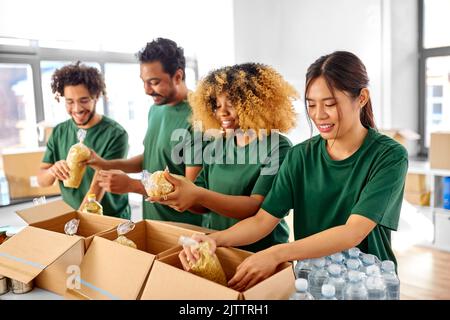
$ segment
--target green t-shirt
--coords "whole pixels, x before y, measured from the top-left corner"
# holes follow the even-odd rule
[[[277,133],[274,133],[262,140],[256,139],[242,148],[237,146],[234,138],[218,139],[206,146],[204,155],[211,154],[211,159],[204,158],[204,166],[196,181],[196,185],[223,194],[239,196],[248,196],[255,194],[266,196],[270,189],[280,166],[292,145],[289,139]],[[256,252],[278,244],[288,242],[289,234],[289,229],[283,218],[273,231],[264,238],[253,244],[241,248],[245,250]],[[211,229],[222,230],[229,228],[241,220],[223,216],[212,211],[204,215],[203,226]]]
[[[200,145],[194,143],[194,138],[192,127],[188,121],[192,113],[191,108],[187,102],[184,101],[174,106],[162,105],[154,105],[150,108],[148,116],[148,127],[144,142],[144,153],[143,168],[151,173],[155,171],[162,170],[167,166],[171,173],[184,176],[186,166],[201,166],[201,159],[199,163],[193,158],[194,148],[198,148],[201,156],[202,145],[201,136],[200,134]],[[179,212],[167,206],[146,201],[144,196],[143,207],[143,218],[147,219],[179,222],[192,224],[201,226],[202,222],[202,216],[187,211],[183,212]]]
[[[339,161],[335,161],[331,159],[326,149],[326,141],[319,135],[292,148],[287,155],[274,182],[272,189],[267,196],[262,206],[264,210],[279,218],[284,217],[287,210],[294,208],[294,229],[295,239],[301,239],[335,226],[344,225],[351,214],[357,214],[367,217],[378,224],[358,246],[363,252],[373,254],[382,260],[388,259],[397,263],[390,244],[391,230],[397,230],[403,195],[405,178],[408,165],[407,152],[404,147],[392,139],[377,132],[373,129],[369,129],[366,137],[361,147],[352,155],[346,159]]]
[[[103,116],[101,121],[87,130],[84,144],[103,158],[109,160],[113,159],[126,158],[128,150],[128,135],[124,128],[115,121],[105,116]],[[71,146],[79,142],[77,136],[78,128],[71,118],[59,124],[54,128],[48,141],[46,150],[42,162],[52,164],[60,160],[65,160]],[[78,209],[84,197],[89,190],[95,172],[92,168],[88,167],[78,189],[64,187],[63,182],[59,180],[60,189],[62,194],[63,200],[75,209]],[[104,214],[121,218],[130,219],[131,213],[127,194],[120,195],[106,192],[101,202]]]

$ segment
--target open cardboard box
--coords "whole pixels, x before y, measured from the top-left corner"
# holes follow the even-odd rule
[[[77,288],[69,288],[64,296],[69,299],[85,299],[89,300],[118,299],[138,299],[154,261],[156,257],[178,252],[182,249],[178,244],[178,240],[181,235],[192,235],[192,230],[160,221],[145,220],[135,223],[135,229],[124,235],[137,245],[138,250],[109,240],[114,240],[118,237],[116,229],[100,234],[93,239],[84,257],[80,267],[81,275],[81,286]],[[197,229],[198,233],[202,229]]]
[[[294,290],[294,284],[295,278],[291,263],[284,263],[280,265],[272,276],[262,281],[251,288],[243,292],[239,292],[188,272],[184,271],[178,256],[179,251],[168,255],[161,256],[154,262],[142,294],[141,299],[203,300],[271,300],[282,299],[287,300]],[[216,253],[226,274],[227,280],[230,280],[235,273],[237,267],[244,259],[253,253],[234,248],[217,248]]]
[[[0,247],[0,274],[13,279],[26,283],[34,280],[36,286],[53,292],[60,295],[65,294],[68,275],[68,267],[73,266],[77,266],[81,263],[84,252],[84,241],[78,237],[72,237],[30,226],[26,226],[23,230],[6,241]]]
[[[80,237],[84,239],[85,246],[86,250],[94,236],[115,229],[118,225],[126,220],[114,217],[78,212],[71,207],[62,200],[55,201],[40,205],[34,206],[30,208],[22,210],[16,212],[21,218],[31,226],[63,234],[67,237],[71,237],[65,234],[64,227],[67,222],[74,218],[80,219],[79,227],[76,236]]]

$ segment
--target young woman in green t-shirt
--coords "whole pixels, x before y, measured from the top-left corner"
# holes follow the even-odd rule
[[[218,246],[241,246],[255,242],[271,231],[286,214],[287,210],[294,209],[294,226],[295,242],[277,245],[252,255],[239,265],[234,276],[229,282],[229,286],[239,290],[247,289],[275,272],[277,266],[282,262],[322,257],[357,246],[364,252],[373,254],[382,260],[396,260],[390,244],[390,231],[397,229],[403,194],[404,183],[408,162],[406,149],[390,138],[377,132],[374,123],[366,70],[360,59],[350,52],[339,51],[321,57],[309,67],[306,75],[305,104],[310,119],[321,133],[292,148],[288,153],[269,192],[257,214],[238,223],[226,230],[212,233],[208,236],[197,235],[193,236],[200,241],[210,241],[213,250]],[[179,254],[184,267],[189,270],[189,261],[196,260],[197,251],[186,249]]]
[[[276,129],[284,133],[293,127],[295,122],[295,114],[292,103],[298,94],[294,88],[288,83],[271,67],[254,63],[247,63],[221,68],[210,72],[198,85],[196,91],[189,95],[189,101],[193,112],[192,121],[195,128],[200,125],[206,137],[212,136],[216,137],[203,151],[203,168],[194,184],[189,181],[178,179],[165,173],[166,179],[175,186],[174,192],[164,197],[153,197],[148,199],[170,206],[181,212],[188,210],[195,213],[203,214],[203,226],[217,230],[224,230],[241,220],[254,215],[258,211],[291,144],[287,138],[271,130]],[[287,243],[290,230],[283,219],[262,240],[244,248],[251,251],[258,251],[280,243]]]

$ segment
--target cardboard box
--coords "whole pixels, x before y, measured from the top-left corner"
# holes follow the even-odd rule
[[[99,300],[136,300],[145,281],[155,257],[155,256],[139,250],[121,245],[100,237],[95,236],[81,263],[80,268],[80,283],[79,287],[68,287],[64,295],[68,299]]]
[[[408,129],[380,129],[379,132],[384,134],[392,138],[397,141],[401,144],[406,147],[408,141],[413,141],[418,140],[420,139],[420,135],[416,132],[412,130]]]
[[[295,277],[291,263],[285,263],[280,265],[274,275],[262,281],[251,288],[243,292],[236,291],[230,288],[226,287],[183,270],[181,263],[178,257],[178,251],[172,254],[161,256],[154,262],[142,294],[141,299],[203,300],[273,300],[280,299],[287,300],[295,289],[294,286]],[[216,253],[226,274],[228,281],[235,274],[236,268],[244,259],[253,253],[233,248],[217,248]]]
[[[4,171],[9,185],[10,199],[29,198],[41,196],[58,195],[60,194],[60,190],[57,180],[51,187],[39,187],[37,180],[37,175],[45,152],[45,148],[41,148],[37,149],[15,150],[3,151],[2,154]]]
[[[406,177],[405,186],[405,192],[410,193],[424,193],[427,191],[426,180],[426,176],[423,174],[418,174],[408,173]]]
[[[405,192],[404,195],[404,199],[410,203],[414,205],[423,206],[429,206],[430,204],[430,195],[431,195],[429,191],[428,192],[424,191],[426,192]]]
[[[170,253],[174,252],[178,253],[182,248],[178,245],[178,238],[182,235],[191,235],[193,231],[174,225],[159,221],[144,220],[136,223],[134,229],[126,234],[127,238],[135,242],[138,248],[136,249],[113,242],[118,236],[116,229],[103,233],[93,239],[80,266],[82,281],[80,288],[69,288],[64,296],[69,299],[84,299],[88,300],[99,299],[138,299],[156,256],[166,256],[165,252]]]
[[[72,237],[65,234],[64,227],[67,222],[74,218],[80,219],[80,222],[76,237],[81,237],[84,241],[86,249],[92,240],[94,236],[108,231],[115,230],[118,225],[126,220],[124,219],[113,217],[87,213],[82,213],[75,210],[62,200],[58,200],[15,212],[26,222],[30,225],[39,228],[55,232],[64,234],[65,237]]]
[[[450,132],[432,132],[430,142],[429,155],[430,167],[436,169],[445,169],[450,170]]]
[[[81,263],[84,252],[84,243],[80,237],[71,237],[37,228],[29,226],[3,243],[0,247],[0,274],[13,279],[26,283],[34,280],[36,286],[53,292],[57,294],[64,295],[68,276],[67,271],[69,266],[76,266]]]

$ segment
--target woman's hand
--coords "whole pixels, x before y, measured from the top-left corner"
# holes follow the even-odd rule
[[[183,268],[187,271],[189,271],[192,265],[196,263],[196,261],[200,258],[197,246],[183,246],[183,250],[179,254],[179,258],[182,264]],[[194,234],[191,238],[199,242],[209,242],[211,254],[214,254],[217,247],[214,239],[208,236],[201,234]]]
[[[258,252],[248,257],[237,267],[236,272],[232,279],[229,280],[228,285],[229,287],[238,291],[244,291],[250,288],[261,281],[271,276],[275,271],[280,262],[276,260],[273,253],[269,249]]]
[[[62,181],[68,179],[70,176],[70,169],[65,160],[60,160],[53,164],[49,169],[50,174],[55,178]]]
[[[188,179],[180,176],[171,175],[168,171],[164,171],[164,176],[168,182],[174,186],[174,191],[169,194],[163,196],[157,197],[150,197],[146,199],[146,201],[155,202],[165,205],[169,206],[174,209],[180,212],[186,211],[197,203],[198,192],[199,193],[201,189]]]

